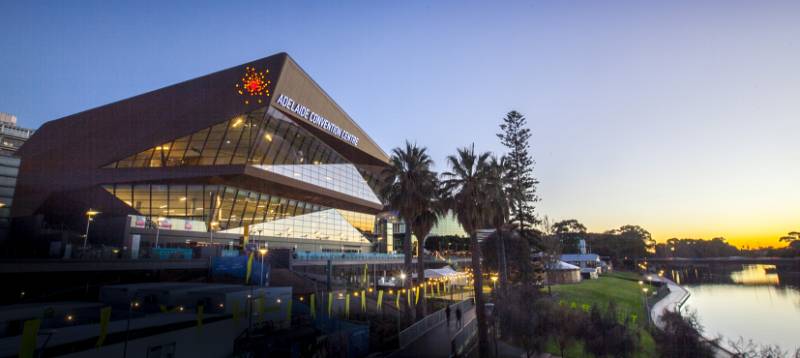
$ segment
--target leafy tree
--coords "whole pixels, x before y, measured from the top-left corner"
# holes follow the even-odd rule
[[[534,276],[535,269],[530,258],[530,247],[527,240],[522,237],[515,231],[505,233],[503,243],[506,248],[506,269],[508,273],[508,284],[517,286],[521,284],[534,284],[538,282]],[[499,248],[501,244],[497,231],[484,240],[482,249],[483,255],[483,264],[486,269],[492,271],[502,272],[502,265],[500,257]]]
[[[510,213],[511,205],[508,194],[510,186],[508,184],[510,181],[507,175],[509,171],[504,159],[499,160],[492,156],[489,166],[486,179],[487,213],[490,223],[495,230],[494,236],[498,242],[496,246],[497,253],[497,257],[499,261],[498,270],[500,277],[501,288],[505,289],[508,278],[508,269],[505,239],[507,232],[506,224],[508,223]]]
[[[655,243],[648,231],[639,226],[633,225],[625,225],[617,229],[608,231],[602,234],[587,234],[587,243],[591,246],[592,252],[596,253],[602,256],[609,256],[616,265],[620,264],[624,261],[631,264],[637,259],[646,256],[650,250],[655,247]]]
[[[554,234],[583,234],[587,231],[586,227],[575,219],[568,219],[557,222],[552,225],[552,230]]]
[[[661,318],[663,323],[663,329],[654,332],[654,337],[657,341],[660,349],[661,357],[670,358],[709,358],[714,357],[714,352],[709,344],[706,343],[702,335],[702,328],[697,321],[695,314],[689,313],[684,316],[676,312],[665,310]]]
[[[523,284],[499,298],[496,305],[497,314],[500,321],[501,330],[506,338],[510,338],[515,343],[524,349],[528,358],[533,353],[540,352],[544,350],[552,325],[548,322],[555,305],[552,301],[542,295],[538,287]],[[556,317],[552,318],[561,319]]]
[[[787,236],[784,236],[779,239],[780,242],[787,242],[789,247],[800,251],[800,232],[792,231],[787,234]]]
[[[508,150],[505,161],[508,167],[508,176],[510,183],[509,193],[511,200],[511,210],[514,220],[518,224],[520,231],[525,231],[526,224],[535,225],[537,221],[534,211],[534,204],[539,201],[536,191],[536,186],[539,182],[533,175],[534,161],[529,152],[531,134],[524,116],[518,112],[512,110],[506,114],[500,126],[501,133],[496,134],[501,142]]]
[[[595,356],[600,357],[604,356],[623,357],[630,357],[636,351],[638,339],[635,335],[633,330],[626,325],[627,321],[621,323],[618,319],[618,311],[615,303],[611,300],[606,310],[602,313],[597,305],[593,305],[590,312],[588,328],[584,333],[585,348]]]
[[[477,230],[485,227],[489,221],[485,204],[486,200],[487,173],[490,169],[489,152],[475,154],[474,144],[470,147],[457,149],[457,154],[446,157],[451,170],[442,174],[442,181],[443,189],[446,194],[447,205],[455,214],[456,218],[470,237],[472,269],[474,277],[474,288],[479,344],[479,350],[482,356],[488,356],[487,324],[485,314],[483,292],[483,282],[481,266],[481,253],[477,238]]]
[[[575,219],[569,219],[557,222],[552,225],[553,234],[561,240],[562,250],[565,252],[569,252],[571,253],[578,252],[578,241],[586,236],[586,227]]]
[[[432,251],[441,251],[446,250],[461,251],[465,251],[469,250],[469,237],[463,237],[447,235],[448,236],[429,236],[427,240],[425,240],[425,249]]]
[[[659,244],[655,245],[655,254],[659,257],[721,257],[736,256],[740,254],[739,249],[727,243],[725,239],[721,237],[717,237],[710,240],[686,239],[680,239],[674,238],[667,240],[666,244]]]
[[[551,316],[548,321],[552,326],[552,332],[560,352],[561,357],[567,358],[566,349],[581,336],[587,324],[586,314],[579,310],[560,305],[554,307],[550,312]]]
[[[436,175],[431,169],[433,162],[426,152],[426,148],[406,142],[404,148],[394,148],[390,160],[390,165],[383,170],[382,175],[384,183],[380,193],[385,202],[392,210],[396,210],[399,216],[406,223],[414,223],[415,219],[425,210],[435,189]],[[405,272],[411,274],[412,268],[411,229],[407,229],[403,240],[404,266]],[[407,289],[411,287],[411,279],[405,281]],[[411,311],[407,309],[407,316],[411,315]]]
[[[422,190],[427,193],[427,200],[423,200],[419,203],[421,210],[411,224],[411,229],[420,243],[417,247],[418,251],[417,258],[417,275],[419,283],[425,283],[424,274],[424,243],[428,235],[437,222],[439,217],[445,212],[439,199],[439,183],[434,173],[430,172],[433,177],[425,179]],[[419,291],[422,299],[417,302],[417,313],[419,317],[424,317],[426,314],[427,301],[424,289]]]

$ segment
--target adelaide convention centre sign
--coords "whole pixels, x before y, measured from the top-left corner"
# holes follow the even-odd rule
[[[299,116],[339,138],[355,146],[358,144],[359,138],[338,126],[322,116],[314,112],[307,107],[301,104],[296,102],[291,98],[285,95],[281,94],[277,100],[278,104]]]

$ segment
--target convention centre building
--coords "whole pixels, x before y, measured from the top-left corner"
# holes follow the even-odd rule
[[[268,242],[270,246],[309,251],[369,252],[382,240],[374,228],[384,208],[377,194],[380,172],[389,163],[386,153],[286,53],[285,52],[45,123],[20,149],[21,162],[12,211],[17,234],[47,242],[76,240],[63,237],[65,228],[92,245],[108,245],[136,249],[150,246],[207,245],[240,246],[244,242]]]

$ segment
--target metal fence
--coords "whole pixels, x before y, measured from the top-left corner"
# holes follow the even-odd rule
[[[427,316],[399,333],[398,339],[400,348],[406,347],[418,339],[427,332],[441,324],[444,324],[446,318],[445,309],[441,309]],[[472,298],[470,298],[449,306],[454,313],[457,309],[461,309],[461,312],[465,312],[474,306]],[[467,324],[468,326],[476,320],[474,320]],[[467,329],[465,325],[464,330]]]
[[[398,339],[399,341],[399,346],[402,348],[407,346],[415,341],[425,333],[439,325],[444,323],[445,319],[445,312],[443,308],[431,314],[400,332]]]
[[[477,319],[473,319],[466,324],[456,335],[452,340],[452,344],[456,352],[451,352],[451,354],[455,354],[457,356],[463,356],[469,351],[469,347],[472,345],[477,332]]]
[[[372,253],[347,253],[325,252],[296,252],[294,259],[302,261],[313,261],[336,260],[380,261],[383,260],[402,260],[405,256],[402,254]]]

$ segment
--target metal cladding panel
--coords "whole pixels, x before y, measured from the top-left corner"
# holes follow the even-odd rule
[[[304,126],[355,164],[378,165],[387,165],[389,160],[388,156],[330,97],[323,91],[319,85],[315,82],[289,57],[280,75],[279,82],[271,99],[273,107],[282,111],[297,121],[297,123]],[[277,102],[281,95],[287,96],[297,103],[307,107],[312,111],[322,116],[342,129],[360,138],[356,146],[334,135],[288,109]]]
[[[314,126],[297,119],[300,124],[310,128],[342,155],[356,164],[385,165],[387,159],[385,154],[284,52],[221,71],[45,123],[18,152],[22,160],[12,215],[16,217],[32,215],[55,193],[86,190],[108,182],[130,182],[155,179],[153,169],[129,170],[112,173],[100,167],[160,144],[192,133],[272,103],[281,90],[308,102],[342,127],[360,137],[358,149]],[[241,83],[247,67],[266,73],[265,79],[269,81],[269,96],[260,96],[262,103],[251,97],[238,93],[236,85]],[[192,176],[222,176],[232,174],[230,168],[194,167]],[[166,180],[188,174],[173,168],[161,168],[156,172]],[[284,87],[279,83],[284,80],[289,83]],[[244,168],[237,168],[240,174]]]

